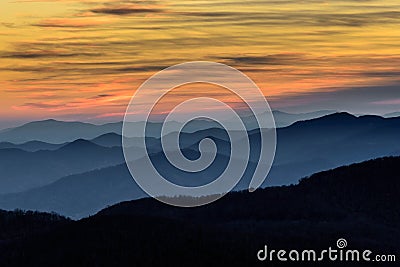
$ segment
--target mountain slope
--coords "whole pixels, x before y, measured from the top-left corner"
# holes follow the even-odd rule
[[[19,149],[30,152],[35,152],[41,150],[55,150],[60,148],[65,145],[66,145],[66,143],[62,144],[54,144],[37,141],[31,141],[21,144],[15,144],[8,142],[1,142],[0,145],[0,149]]]
[[[45,185],[67,175],[80,173],[92,170],[122,163],[124,159],[121,148],[105,148],[84,140],[77,140],[53,151],[43,150],[35,152],[29,152],[17,149],[0,149],[0,193],[20,192],[28,189]]]
[[[50,212],[56,212],[74,218],[80,218],[94,214],[112,203],[116,203],[145,196],[145,194],[138,188],[124,164],[116,166],[81,174],[74,175],[65,177],[51,184],[38,188],[32,189],[22,193],[10,194],[0,196],[0,207],[4,209],[12,210],[16,207],[26,210],[36,210]]]
[[[296,122],[300,121],[304,121],[319,118],[328,115],[336,113],[336,111],[330,110],[323,110],[319,111],[306,113],[302,113],[296,114],[279,111],[273,111],[273,114],[276,122],[276,126],[280,128],[289,126]]]
[[[28,182],[31,189],[36,176],[30,177],[25,171],[32,165],[38,168],[37,173],[42,173],[39,180],[43,187],[0,197],[0,208],[12,209],[16,208],[35,209],[43,211],[55,211],[75,218],[86,216],[106,206],[123,200],[136,199],[144,196],[134,183],[130,175],[123,165],[87,172],[91,170],[116,165],[124,161],[120,147],[106,148],[97,146],[90,142],[79,140],[74,144],[70,144],[60,151],[42,152],[30,158],[26,166],[16,165],[19,159],[24,159],[18,154],[13,159],[11,151],[4,154],[5,162],[4,168],[14,166],[16,184],[12,184],[16,189]],[[400,118],[388,119],[372,116],[357,117],[344,113],[340,113],[309,121],[299,122],[287,128],[278,129],[278,143],[275,161],[270,173],[263,186],[289,185],[298,183],[299,179],[317,172],[348,164],[385,156],[400,154]],[[224,132],[220,129],[215,128],[196,132],[192,134],[185,133],[181,134],[181,142],[184,148],[183,155],[195,160],[199,155],[198,146],[199,141],[206,137],[212,137],[216,142],[218,149],[218,157],[210,169],[194,175],[189,175],[173,168],[167,162],[164,155],[159,152],[161,148],[157,139],[151,138],[151,156],[160,172],[179,184],[189,186],[198,186],[211,181],[218,176],[226,165],[230,152],[230,145]],[[257,131],[250,131],[250,140],[252,151],[249,165],[244,176],[235,189],[242,190],[247,188],[258,158],[259,138]],[[48,169],[56,159],[65,157],[68,159],[55,175],[50,175]],[[103,145],[115,145],[119,138],[117,134],[108,134],[99,138]],[[64,173],[74,169],[76,164],[82,172],[68,173],[78,175],[68,176]],[[234,155],[234,160],[240,159],[243,155]],[[119,196],[118,189],[123,191]],[[17,179],[24,176],[23,181]],[[134,143],[136,138],[129,140]]]
[[[258,251],[268,244],[268,249],[302,250],[309,249],[320,251],[329,247],[336,248],[336,242],[340,237],[347,240],[349,249],[368,250],[373,252],[372,257],[378,254],[393,254],[398,256],[400,233],[399,193],[400,187],[400,157],[393,157],[374,160],[319,173],[301,181],[299,185],[262,189],[254,193],[242,192],[230,193],[220,200],[209,205],[197,208],[187,209],[168,206],[151,199],[126,202],[110,207],[89,218],[63,225],[38,235],[27,232],[22,238],[15,238],[6,243],[0,243],[0,264],[7,263],[8,266],[46,266],[56,262],[61,266],[125,266],[133,264],[141,266],[174,266],[178,264],[194,266],[251,266],[259,264],[256,256]],[[310,262],[282,263],[278,261],[261,263],[276,266],[337,266],[338,262],[326,260],[317,264]],[[351,262],[340,262],[340,266],[369,266],[364,262]],[[383,266],[396,266],[395,263],[387,263]]]
[[[308,172],[302,172],[298,168],[302,175],[308,175],[328,168],[332,168],[347,164],[359,162],[379,157],[397,155],[400,148],[400,118],[385,119],[377,116],[364,116],[358,117],[345,113],[337,113],[320,118],[302,122],[298,122],[286,128],[278,129],[277,134],[278,140],[275,161],[276,166],[285,166],[295,164],[300,167],[299,163],[306,161],[315,163]],[[289,182],[287,178],[282,180],[282,176],[270,177],[268,185],[279,185],[296,182],[296,169],[293,169],[293,177]]]
[[[303,179],[297,185],[278,187],[272,187],[258,190],[254,193],[238,192],[231,193],[222,199],[210,205],[194,209],[183,209],[170,207],[151,199],[145,199],[118,204],[101,211],[98,215],[125,215],[130,214],[185,219],[197,221],[202,218],[209,221],[250,220],[254,219],[273,220],[290,219],[297,220],[302,218],[317,220],[329,218],[335,220],[339,218],[346,219],[349,214],[358,214],[359,218],[365,217],[367,219],[379,221],[389,225],[400,225],[400,179],[398,175],[400,171],[400,157],[386,157],[355,164],[317,173]]]
[[[110,205],[123,201],[141,198],[147,196],[137,185],[134,181],[125,164],[115,166],[89,172],[64,177],[53,183],[47,185],[22,192],[4,195],[0,195],[0,208],[10,210],[17,208],[28,210],[37,210],[47,212],[54,212],[77,219],[91,215]],[[201,172],[194,175],[177,170],[168,165],[164,157],[158,155],[153,157],[161,173],[166,174],[170,181],[181,185],[190,186],[198,186],[212,181],[218,177],[223,171],[228,162],[229,158],[222,155],[216,155],[221,158],[217,160],[218,164],[214,164],[205,172]],[[245,176],[243,183],[248,183],[251,177]],[[195,153],[194,151],[190,152],[186,150],[184,154]],[[140,167],[142,158],[137,163]],[[243,188],[244,184],[239,186]]]

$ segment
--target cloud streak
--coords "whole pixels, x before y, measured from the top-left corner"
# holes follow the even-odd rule
[[[86,18],[57,18],[55,19],[47,19],[43,20],[38,23],[32,24],[34,26],[46,28],[82,28],[93,27],[110,23],[113,21],[110,19]]]
[[[93,13],[100,14],[116,15],[125,16],[134,14],[151,13],[162,13],[165,11],[161,9],[143,7],[131,6],[116,6],[114,7],[107,7],[91,9],[90,11]]]
[[[271,101],[272,105],[288,111],[297,111],[306,112],[312,110],[320,110],[325,108],[335,110],[339,110],[362,114],[367,113],[384,115],[388,110],[397,111],[400,98],[400,79],[397,84],[377,86],[356,87],[344,88],[328,88],[316,90],[312,92],[297,93],[275,98]]]
[[[225,63],[242,70],[252,78],[277,108],[304,109],[310,108],[335,109],[330,103],[339,107],[351,106],[356,110],[384,110],[388,99],[381,99],[373,92],[391,91],[386,86],[397,84],[400,71],[400,7],[395,0],[341,1],[296,0],[248,1],[231,0],[227,1],[177,1],[62,0],[34,0],[2,3],[2,9],[6,11],[0,23],[0,91],[2,95],[0,102],[0,118],[26,116],[28,110],[36,116],[45,116],[49,110],[61,117],[67,114],[79,118],[86,116],[100,117],[104,114],[121,114],[134,91],[146,78],[168,66],[188,61],[203,60]],[[190,91],[174,95],[178,100],[190,96]],[[370,95],[370,99],[360,95],[352,96],[350,92],[358,92]],[[213,91],[214,95],[229,100],[229,96]],[[389,113],[394,105],[386,105]],[[192,92],[199,94],[201,89]]]

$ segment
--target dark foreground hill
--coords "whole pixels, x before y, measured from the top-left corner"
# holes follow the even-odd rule
[[[374,254],[395,254],[399,261],[400,237],[400,157],[389,157],[370,161],[316,174],[301,181],[298,185],[262,189],[254,193],[242,192],[231,193],[219,201],[200,208],[185,209],[167,206],[151,199],[145,199],[123,203],[107,208],[96,215],[79,221],[67,222],[60,218],[60,224],[49,227],[41,232],[16,230],[16,235],[12,235],[12,230],[0,227],[0,237],[4,236],[5,230],[11,238],[0,242],[0,266],[262,266],[356,266],[354,262],[295,263],[291,265],[276,261],[259,263],[255,254],[265,245],[274,250],[313,249],[319,251],[329,247],[336,248],[336,241],[340,238],[345,238],[348,243],[348,249],[371,250]],[[375,265],[363,262],[360,266],[397,266],[396,263],[383,263]]]

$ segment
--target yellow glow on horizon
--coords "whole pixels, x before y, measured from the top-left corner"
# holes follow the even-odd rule
[[[34,0],[10,2],[3,0],[0,12],[0,118],[17,118],[27,116],[40,119],[51,113],[53,117],[83,118],[90,119],[123,113],[131,95],[144,79],[167,66],[188,61],[201,60],[218,61],[238,68],[251,77],[262,89],[265,95],[274,99],[297,93],[339,89],[354,86],[381,85],[394,83],[398,78],[387,74],[399,71],[400,61],[400,3],[396,0],[344,1],[253,1],[249,2],[236,0],[190,1],[134,1],[129,4],[123,1],[79,0]]]

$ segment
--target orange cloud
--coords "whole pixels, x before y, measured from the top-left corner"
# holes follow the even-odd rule
[[[95,26],[112,23],[114,19],[108,18],[89,17],[91,18],[70,18],[50,19],[46,19],[36,24],[34,24],[35,26],[46,27],[54,27],[58,28],[65,27],[78,27],[76,28],[85,27],[90,27]]]

